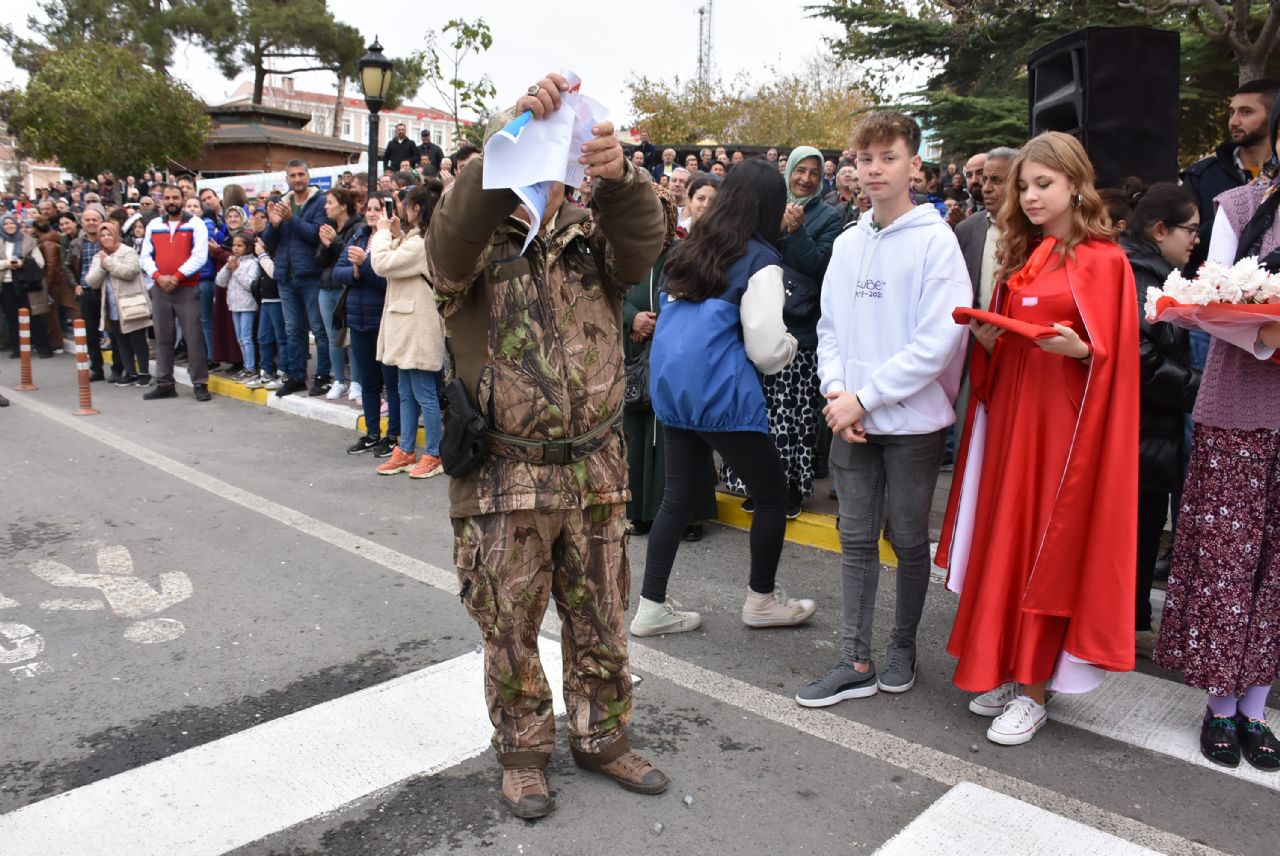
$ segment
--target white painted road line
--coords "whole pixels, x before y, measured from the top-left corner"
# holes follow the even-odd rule
[[[1280,775],[1261,772],[1244,762],[1235,770],[1216,765],[1204,758],[1199,749],[1199,730],[1206,706],[1205,693],[1182,684],[1135,672],[1108,675],[1102,687],[1093,692],[1080,695],[1057,694],[1049,704],[1050,720],[1092,732],[1276,790],[1280,790]],[[1280,723],[1280,711],[1268,708],[1268,721]]]
[[[7,856],[216,856],[326,813],[412,777],[433,774],[480,754],[488,747],[491,730],[484,700],[482,654],[470,653],[429,668],[281,718],[33,804],[0,817],[0,852]],[[539,647],[548,678],[561,674],[560,646],[552,642]],[[551,680],[557,713],[564,713],[559,679]]]
[[[629,646],[632,666],[652,675],[759,716],[948,786],[973,782],[1060,815],[1073,818],[1102,831],[1168,854],[1199,854],[1220,856],[1219,851],[1141,822],[1051,790],[821,710],[800,708],[793,700],[632,642]],[[455,575],[207,475],[113,433],[29,398],[15,395],[14,402],[68,428],[226,500],[258,512],[371,561],[452,594],[458,590]],[[550,633],[554,623],[549,615],[543,631]]]
[[[1153,856],[1155,851],[1141,847],[1004,795],[973,784],[961,784],[953,788],[877,851],[875,856],[950,856],[954,854],[981,854],[985,856],[1027,856],[1031,854],[1052,854],[1056,856]]]

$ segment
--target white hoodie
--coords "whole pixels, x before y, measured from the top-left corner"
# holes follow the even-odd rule
[[[953,406],[963,371],[967,327],[954,323],[952,310],[972,304],[972,287],[957,239],[932,205],[919,205],[878,232],[868,214],[837,238],[822,287],[817,354],[821,392],[854,391],[869,413],[862,423],[870,434],[924,434],[941,430],[956,421]]]

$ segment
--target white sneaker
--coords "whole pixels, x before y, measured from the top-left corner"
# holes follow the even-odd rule
[[[345,394],[347,390],[347,385],[343,382],[339,381],[335,381],[325,395],[326,400],[337,400],[342,398]]]
[[[348,400],[355,402],[360,402],[362,399],[362,388],[360,383],[352,381],[350,385],[348,395]]]
[[[768,594],[760,594],[748,589],[747,598],[742,609],[742,622],[749,627],[761,628],[798,625],[808,620],[817,611],[814,601],[807,599],[793,599],[787,596],[781,587],[775,585],[774,591]]]
[[[244,381],[244,386],[249,389],[258,389],[263,387],[267,376],[264,374],[255,373]]]
[[[1047,709],[1025,695],[1020,695],[1006,705],[1004,712],[993,721],[987,732],[987,737],[991,742],[1008,746],[1019,745],[1029,742],[1037,731],[1047,722]]]
[[[969,710],[978,715],[988,717],[997,717],[1003,712],[1007,704],[1016,699],[1018,695],[1018,684],[1010,682],[980,695],[971,700],[969,704]]]
[[[692,631],[700,626],[700,614],[693,611],[679,611],[677,603],[669,597],[661,604],[641,596],[636,614],[629,628],[631,635],[639,637],[646,637],[664,634]]]
[[[263,388],[271,390],[280,389],[283,385],[283,379],[279,374],[273,375],[268,375],[264,374]]]

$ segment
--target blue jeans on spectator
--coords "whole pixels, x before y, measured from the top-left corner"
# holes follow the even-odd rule
[[[369,330],[349,328],[353,368],[359,368],[357,378],[361,386],[361,395],[367,435],[373,437],[381,436],[380,394],[385,388],[388,408],[386,436],[399,439],[401,432],[401,399],[399,390],[400,374],[397,367],[385,365],[376,359],[377,329]],[[416,436],[416,413],[413,418],[415,427],[412,433]]]
[[[213,278],[206,279],[202,278],[199,283],[200,318],[208,360],[213,362],[212,327],[212,318],[216,288],[216,284]]]
[[[329,344],[328,353],[335,382],[346,383],[347,375],[344,368],[346,347],[336,347],[332,344],[338,340],[337,332],[333,326],[333,312],[336,307],[342,292],[342,288],[334,288],[328,289],[322,288],[319,292],[319,304],[326,337]],[[356,378],[353,370],[350,377]]]
[[[422,414],[426,443],[424,452],[439,457],[442,434],[441,414],[439,404],[440,372],[415,369],[399,369],[400,422],[402,428],[399,447],[405,452],[411,454],[415,451],[418,416]]]
[[[278,282],[278,286],[284,318],[288,345],[285,351],[284,370],[291,380],[305,381],[309,352],[308,332],[315,336],[317,349],[317,378],[327,377],[330,372],[330,360],[327,335],[319,303],[319,278]]]
[[[232,317],[237,339],[243,356],[244,371],[256,371],[256,364],[254,358],[254,325],[257,312],[251,310],[247,311],[232,311]]]
[[[259,311],[258,340],[259,370],[266,372],[283,371],[285,351],[287,342],[282,305],[279,301],[261,302]]]

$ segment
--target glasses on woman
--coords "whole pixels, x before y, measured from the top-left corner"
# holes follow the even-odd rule
[[[1198,224],[1196,225],[1180,224],[1165,224],[1174,229],[1178,229],[1186,231],[1190,235],[1194,235],[1198,234],[1199,228]]]

